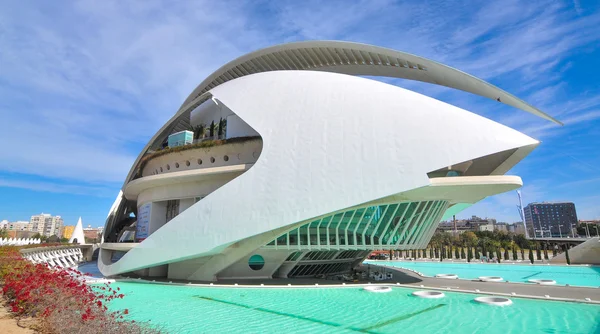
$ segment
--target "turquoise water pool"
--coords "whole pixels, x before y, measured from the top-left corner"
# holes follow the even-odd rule
[[[562,285],[567,284],[577,286],[596,287],[600,287],[600,266],[562,266],[546,265],[504,264],[458,263],[444,262],[384,261],[365,261],[364,264],[377,264],[398,267],[402,267],[418,271],[428,276],[433,276],[444,273],[451,274],[455,274],[462,279],[476,279],[481,276],[500,276],[506,280],[513,282],[526,282],[530,279],[551,279]]]
[[[159,326],[170,333],[401,333],[600,333],[600,305],[531,300],[514,298],[512,306],[500,307],[479,304],[472,301],[477,295],[447,292],[444,299],[423,299],[411,296],[412,289],[396,287],[389,293],[373,293],[364,291],[359,287],[335,288],[231,288],[176,286],[153,284],[117,282],[112,284],[113,288],[119,287],[126,296],[121,300],[115,300],[109,306],[113,309],[129,309],[129,319],[146,322]]]

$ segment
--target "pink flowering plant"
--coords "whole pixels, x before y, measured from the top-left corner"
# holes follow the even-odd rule
[[[84,275],[73,269],[52,269],[44,264],[35,264],[23,259],[17,247],[0,247],[0,280],[2,284],[2,292],[10,311],[20,317],[34,317],[39,319],[44,332],[59,333],[159,333],[158,330],[125,318],[129,312],[127,308],[120,311],[109,311],[106,305],[115,299],[122,299],[125,295],[120,292],[120,288],[113,289],[109,284],[86,284]]]

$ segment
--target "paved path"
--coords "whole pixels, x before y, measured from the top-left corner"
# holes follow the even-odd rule
[[[17,324],[17,319],[12,316],[3,305],[0,305],[0,333],[7,334],[25,334],[36,333],[32,329],[21,327]],[[28,321],[23,321],[26,322]]]
[[[600,304],[600,288],[569,287],[540,285],[524,283],[511,283],[485,282],[466,280],[423,277],[411,271],[393,267],[370,264],[370,271],[390,272],[394,273],[392,280],[383,281],[361,280],[357,282],[345,282],[338,280],[310,278],[264,279],[244,279],[222,280],[211,284],[222,286],[238,285],[243,286],[258,286],[262,284],[266,286],[284,286],[291,285],[295,287],[310,287],[316,284],[320,286],[335,285],[358,285],[371,283],[400,285],[419,289],[438,289],[480,294],[489,294],[541,299],[549,299],[590,303]],[[196,284],[207,285],[212,283],[198,281],[190,282],[186,280],[170,280],[162,278],[155,281],[163,283],[169,282],[183,284]],[[365,265],[358,270],[368,270]]]
[[[429,288],[447,289],[449,286],[451,290],[460,290],[464,292],[477,293],[486,293],[506,295],[510,295],[514,293],[518,296],[533,298],[548,299],[548,295],[553,299],[557,299],[575,301],[586,301],[587,297],[592,302],[600,303],[600,288],[571,287],[542,285],[523,283],[510,283],[484,282],[473,280],[447,279],[440,278],[424,277],[410,271],[392,267],[382,266],[378,265],[388,271],[394,272],[394,281],[413,287],[418,287],[423,286]],[[371,272],[373,269],[376,265],[371,264]]]

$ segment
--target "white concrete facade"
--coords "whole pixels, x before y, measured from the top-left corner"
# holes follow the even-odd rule
[[[106,276],[134,272],[141,275],[208,281],[229,278],[301,277],[346,272],[362,261],[372,249],[418,249],[426,246],[439,221],[489,196],[515,189],[522,185],[520,177],[503,175],[534,149],[540,142],[512,129],[462,109],[402,88],[348,74],[402,76],[420,81],[434,82],[487,96],[503,96],[513,105],[546,118],[552,118],[511,95],[466,74],[422,58],[412,67],[394,66],[391,50],[343,42],[364,60],[371,51],[379,57],[379,64],[370,62],[297,70],[259,70],[258,65],[266,66],[265,59],[252,61],[270,49],[261,50],[234,61],[218,71],[196,89],[173,118],[155,135],[137,160],[109,214],[99,260],[99,268]],[[227,130],[227,138],[245,138],[243,143],[225,142],[205,147],[191,146],[182,151],[157,155],[153,150],[184,121],[225,119],[236,119]],[[279,64],[296,63],[282,46],[276,48],[268,59],[280,57]],[[136,230],[135,242],[126,247],[118,242],[124,232]],[[315,42],[312,48],[335,48],[341,42]],[[300,54],[296,42],[286,50]],[[240,68],[255,68],[254,74],[244,74]],[[416,78],[410,70],[423,72]],[[397,52],[396,57],[409,57]]]

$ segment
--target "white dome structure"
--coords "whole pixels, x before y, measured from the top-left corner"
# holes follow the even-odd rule
[[[202,82],[167,123],[152,138],[135,161],[105,223],[98,265],[105,276],[134,272],[142,276],[204,281],[237,278],[307,277],[346,273],[359,264],[372,250],[420,249],[426,246],[441,219],[448,217],[487,197],[522,187],[520,177],[504,175],[540,143],[536,140],[510,128],[457,107],[411,91],[360,76],[384,76],[410,79],[451,87],[496,100],[557,123],[552,117],[497,87],[458,70],[418,56],[369,45],[334,41],[308,41],[281,45],[253,52],[226,64]]]

